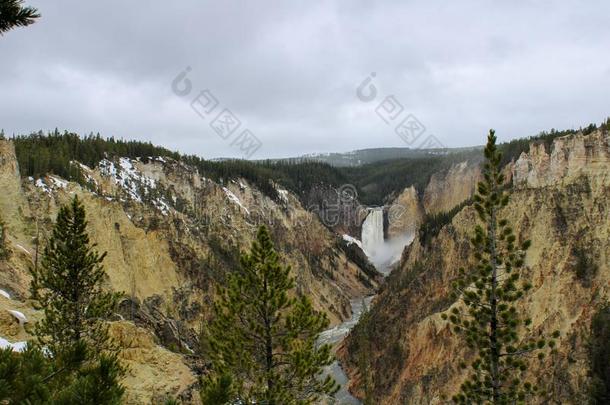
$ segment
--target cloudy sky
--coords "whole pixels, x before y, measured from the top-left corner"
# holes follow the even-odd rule
[[[239,148],[231,144],[242,130],[249,129],[263,144],[252,158],[291,156],[317,152],[343,151],[371,147],[408,146],[393,130],[402,117],[412,113],[444,146],[481,145],[487,128],[494,127],[502,140],[531,135],[545,129],[578,127],[610,117],[610,2],[606,1],[353,1],[153,1],[99,1],[29,0],[25,2],[38,8],[43,17],[31,27],[12,30],[0,38],[0,126],[8,135],[57,128],[86,134],[92,131],[108,136],[145,140],[204,157],[240,156]],[[242,124],[224,140],[209,124],[226,107]],[[399,103],[397,120],[386,123],[375,110],[390,95]],[[375,99],[366,103],[357,97],[357,87],[374,72]],[[219,102],[209,114],[198,115],[190,105],[196,99],[202,105],[202,89]],[[190,93],[181,96],[172,90],[172,81],[189,66]],[[186,83],[179,79],[177,89],[185,89]]]

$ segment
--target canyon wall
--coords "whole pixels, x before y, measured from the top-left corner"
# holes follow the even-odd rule
[[[534,144],[508,169],[512,174],[512,193],[509,205],[501,213],[513,226],[519,242],[531,238],[532,245],[527,254],[525,275],[534,285],[518,305],[532,317],[532,335],[549,334],[556,329],[561,332],[556,353],[548,356],[543,362],[533,361],[527,376],[550,389],[549,403],[576,404],[585,402],[589,381],[587,342],[592,315],[600,304],[610,299],[610,155],[608,131],[597,131],[587,136],[580,134],[557,138],[547,152],[543,145]],[[377,298],[366,323],[359,325],[340,349],[340,356],[352,379],[352,391],[364,396],[364,382],[358,366],[364,352],[369,360],[374,402],[388,404],[441,404],[458,391],[464,375],[458,366],[459,359],[468,356],[464,344],[451,330],[449,322],[440,318],[457,304],[450,296],[450,284],[460,266],[467,266],[472,260],[469,239],[478,220],[472,206],[466,206],[425,245],[418,237],[405,251],[400,267],[390,275]],[[358,336],[369,336],[364,343]],[[588,264],[583,268],[582,256]]]
[[[424,208],[419,198],[417,191],[413,185],[404,189],[402,193],[391,203],[388,209],[388,222],[387,237],[390,239],[405,234],[414,235],[418,228],[425,214]]]
[[[442,172],[433,174],[424,192],[423,199],[423,206],[427,214],[436,214],[442,212],[447,212],[472,196],[476,190],[476,186],[480,178],[481,174],[480,165],[477,163],[472,163],[466,161],[453,165],[449,170]]]
[[[36,261],[38,241],[44,247],[59,207],[77,195],[85,204],[90,238],[100,252],[108,252],[103,264],[107,272],[106,289],[123,292],[123,299],[111,329],[124,348],[121,357],[131,366],[126,381],[128,403],[161,402],[165,396],[178,396],[187,401],[197,401],[196,387],[201,365],[193,353],[197,351],[200,323],[209,313],[215,287],[225,282],[227,273],[238,267],[239,253],[250,247],[259,225],[267,224],[281,257],[292,266],[297,291],[310,297],[316,309],[327,313],[333,325],[351,317],[350,299],[372,293],[377,286],[379,276],[346,242],[328,229],[289,192],[278,187],[279,199],[274,201],[243,180],[230,178],[219,184],[206,178],[194,168],[169,158],[115,159],[101,161],[95,169],[77,163],[83,172],[82,182],[70,182],[50,174],[40,179],[21,178],[11,141],[0,141],[0,217],[5,224],[7,258],[0,262],[0,317],[0,337],[12,343],[29,340],[32,325],[40,316],[28,300],[30,279],[27,269]],[[8,310],[18,310],[27,316],[28,322],[21,327]]]
[[[387,238],[393,238],[404,234],[414,235],[425,215],[433,215],[449,211],[470,198],[476,190],[476,186],[481,176],[481,169],[478,161],[464,161],[453,165],[448,169],[433,174],[424,190],[418,190],[413,186],[406,187],[388,206],[388,221]]]

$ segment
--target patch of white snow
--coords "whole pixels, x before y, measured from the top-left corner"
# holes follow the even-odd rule
[[[277,188],[277,191],[279,195],[281,200],[287,203],[288,201],[288,191],[280,188]]]
[[[51,193],[51,189],[47,186],[41,178],[40,178],[36,180],[35,185],[36,187],[41,189],[46,193],[50,194]]]
[[[25,248],[21,245],[19,244],[15,244],[16,248],[17,247],[29,255],[31,255],[31,253]]]
[[[233,193],[227,188],[223,186],[223,190],[230,201],[236,204],[243,209],[249,215],[250,213],[248,209],[244,206],[237,196]]]
[[[352,243],[354,243],[359,247],[362,249],[363,247],[362,242],[359,240],[349,235],[345,234],[342,235],[344,241],[346,241],[349,247]]]
[[[104,159],[99,163],[100,172],[104,175],[109,177],[120,187],[125,190],[129,198],[138,202],[143,202],[143,195],[149,195],[152,189],[157,189],[157,184],[155,179],[147,177],[135,168],[130,159],[122,157],[120,158],[117,166],[114,162]],[[162,198],[155,198],[152,202],[153,206],[160,210],[163,215],[167,215],[171,209],[170,205]]]
[[[27,344],[28,343],[24,341],[12,343],[5,339],[1,337],[0,338],[0,348],[4,349],[9,348],[16,352],[21,352],[25,350]]]
[[[15,310],[8,310],[8,312],[12,315],[18,320],[20,325],[23,326],[23,324],[27,323],[28,322],[27,318],[22,312]]]
[[[68,181],[65,180],[55,176],[48,176],[52,183],[55,188],[63,188],[65,189],[68,185]]]

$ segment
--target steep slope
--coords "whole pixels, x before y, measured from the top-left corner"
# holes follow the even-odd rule
[[[423,203],[425,210],[427,214],[436,214],[442,212],[446,212],[472,196],[476,189],[476,185],[480,178],[481,172],[479,164],[465,161],[452,166],[449,170],[432,175],[430,181],[424,190]]]
[[[481,177],[480,159],[476,158],[452,164],[449,168],[433,173],[428,182],[422,190],[418,190],[414,185],[405,188],[389,205],[387,237],[391,238],[403,234],[414,234],[426,216],[432,216],[448,212],[455,207],[471,198],[475,191],[477,183]]]
[[[596,131],[589,135],[577,134],[555,139],[549,150],[543,145],[532,144],[529,154],[523,153],[511,168],[513,189],[511,201],[502,214],[514,225],[519,240],[532,239],[532,246],[526,258],[527,274],[535,287],[521,302],[522,307],[532,315],[534,333],[549,333],[557,328],[561,333],[557,352],[541,363],[534,362],[528,373],[551,389],[553,403],[572,404],[581,403],[588,385],[588,367],[586,345],[591,318],[598,304],[610,298],[610,161],[609,136],[607,131]],[[440,404],[457,391],[463,374],[457,367],[457,359],[465,354],[465,348],[450,330],[449,323],[441,319],[441,313],[448,311],[454,303],[449,296],[451,279],[457,274],[457,269],[469,262],[470,247],[468,241],[476,220],[475,211],[467,205],[426,245],[419,237],[405,250],[400,268],[391,274],[376,301],[367,322],[359,325],[345,343],[340,353],[352,377],[354,391],[362,395],[363,387],[356,365],[362,351],[368,352],[371,363],[374,400],[378,403]],[[370,338],[368,344],[355,337],[363,333]]]
[[[409,234],[414,235],[425,214],[425,211],[417,192],[414,186],[410,186],[404,190],[397,198],[393,200],[388,209],[388,222],[387,237],[392,238],[397,237],[403,234]]]
[[[189,396],[196,379],[195,365],[189,355],[196,350],[200,321],[209,314],[209,306],[215,289],[238,264],[239,251],[248,248],[259,224],[267,224],[281,254],[292,266],[298,292],[309,296],[317,309],[327,313],[333,325],[350,317],[350,299],[369,294],[376,288],[378,276],[346,242],[323,225],[315,215],[305,210],[294,195],[278,187],[279,201],[273,200],[242,179],[227,179],[221,184],[206,178],[193,167],[169,158],[104,159],[93,169],[76,162],[83,177],[79,183],[68,182],[56,176],[21,179],[11,142],[0,140],[0,217],[5,221],[7,258],[0,260],[0,287],[12,298],[0,297],[1,309],[20,308],[34,320],[39,316],[27,302],[29,283],[28,266],[35,265],[37,239],[43,247],[59,207],[77,194],[84,203],[89,223],[88,231],[98,250],[109,252],[104,262],[108,275],[107,288],[125,293],[114,329],[125,347],[124,358],[129,360],[130,375],[126,382],[129,402],[141,403],[171,395]],[[4,316],[0,321],[0,337],[9,338],[10,342],[27,339],[30,324],[20,330],[11,317]]]

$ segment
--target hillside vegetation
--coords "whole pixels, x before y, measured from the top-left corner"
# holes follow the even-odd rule
[[[13,138],[22,176],[38,177],[51,173],[70,180],[79,181],[82,177],[81,168],[69,162],[76,160],[94,169],[101,159],[116,157],[141,158],[145,161],[147,157],[157,156],[172,158],[196,167],[202,175],[220,183],[237,178],[242,178],[253,184],[266,195],[275,200],[279,199],[274,182],[302,197],[316,185],[322,184],[337,188],[344,184],[355,185],[361,203],[367,205],[381,205],[394,197],[405,188],[413,185],[421,194],[433,174],[448,169],[454,164],[467,160],[477,163],[482,159],[479,148],[450,150],[452,153],[438,154],[401,152],[407,157],[379,161],[351,167],[335,167],[328,163],[301,158],[297,159],[250,161],[237,159],[218,161],[206,160],[194,155],[187,155],[145,142],[102,137],[99,133],[82,136],[72,133],[55,131],[45,134],[41,131],[27,135],[18,135]],[[586,135],[597,129],[597,125],[591,124],[583,129],[543,132],[534,136],[512,140],[498,146],[503,153],[503,164],[517,159],[522,152],[528,152],[530,142],[542,142],[548,150],[554,139],[581,131]],[[610,125],[610,118],[598,127],[606,130]],[[391,156],[396,154],[385,154],[376,149],[378,157]]]

